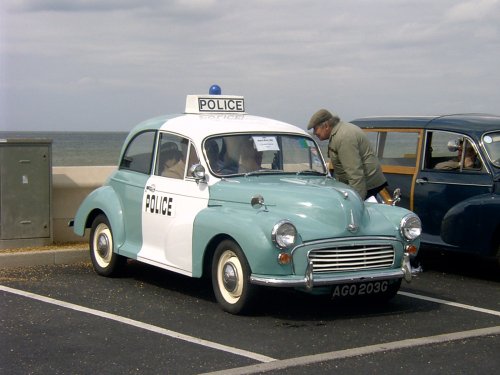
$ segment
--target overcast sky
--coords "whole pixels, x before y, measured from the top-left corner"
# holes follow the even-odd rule
[[[183,112],[186,94],[206,94],[211,84],[220,84],[223,94],[244,95],[248,113],[274,118],[305,127],[312,113],[322,107],[338,113],[344,121],[368,115],[482,112],[500,114],[500,0],[459,1],[455,0],[173,0],[0,0],[0,130],[85,130],[128,131],[138,122],[158,115]]]

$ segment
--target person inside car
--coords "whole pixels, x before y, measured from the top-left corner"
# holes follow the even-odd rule
[[[450,170],[459,169],[461,165],[462,161],[463,145],[463,139],[458,140],[453,140],[448,143],[448,150],[457,152],[457,156],[452,159],[438,163],[434,168],[444,170]],[[466,142],[465,150],[465,154],[463,162],[463,169],[473,169],[477,168],[477,156],[475,151],[472,145],[468,142]]]
[[[162,158],[164,161],[163,170],[161,174],[162,176],[167,177],[180,179],[184,178],[185,167],[185,163],[183,159],[182,154],[174,142],[167,142],[162,146],[161,151]]]
[[[263,153],[258,151],[255,147],[254,140],[251,138],[242,142],[241,149],[240,159],[238,173],[246,173],[262,169],[261,165],[262,161],[262,157]]]

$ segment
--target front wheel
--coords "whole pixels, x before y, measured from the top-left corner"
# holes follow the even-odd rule
[[[225,311],[234,314],[239,314],[249,310],[251,302],[255,295],[256,291],[256,286],[251,284],[249,280],[250,274],[250,268],[242,251],[238,245],[232,240],[224,240],[216,248],[212,264],[212,283],[215,296],[218,302]]]
[[[91,260],[96,273],[103,276],[116,276],[122,269],[125,263],[126,259],[113,251],[114,247],[113,235],[107,217],[104,215],[99,215],[94,219],[90,234],[89,243]]]

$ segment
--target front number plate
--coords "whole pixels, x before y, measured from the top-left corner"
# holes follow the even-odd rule
[[[363,283],[348,284],[342,285],[336,285],[333,290],[332,298],[341,297],[357,296],[378,294],[379,293],[383,293],[387,291],[389,286],[389,280],[382,280],[384,281],[379,281]]]

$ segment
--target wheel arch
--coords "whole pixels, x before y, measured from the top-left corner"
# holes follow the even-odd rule
[[[107,218],[113,232],[114,242],[117,249],[125,242],[125,235],[123,213],[121,202],[114,191],[110,186],[105,186],[95,190],[86,197],[78,209],[75,216],[74,227],[75,234],[82,236],[85,234],[85,230],[91,228],[94,219],[100,214],[104,214]]]
[[[212,269],[212,263],[215,251],[217,247],[222,241],[227,240],[231,240],[238,243],[234,238],[229,235],[225,233],[220,233],[212,238],[207,245],[203,254],[202,272],[201,277],[207,278],[211,277]]]
[[[472,249],[480,255],[487,256],[491,253],[496,241],[499,237],[500,223],[497,218],[497,214],[500,209],[500,197],[488,194],[487,195],[475,196],[461,202],[452,207],[445,215],[441,224],[441,237],[447,243],[460,247],[464,250],[468,250]]]
[[[257,211],[226,209],[211,207],[200,212],[195,219],[193,231],[193,252],[192,256],[193,262],[192,277],[201,277],[206,271],[205,267],[206,262],[210,262],[216,247],[222,240],[231,239],[240,246],[252,271],[273,274],[285,272],[276,264],[271,264],[265,254],[266,251],[277,257],[278,251],[271,240],[272,224],[278,221],[274,216],[256,221],[254,216]],[[221,233],[221,228],[225,229]],[[254,230],[250,233],[250,228]]]

